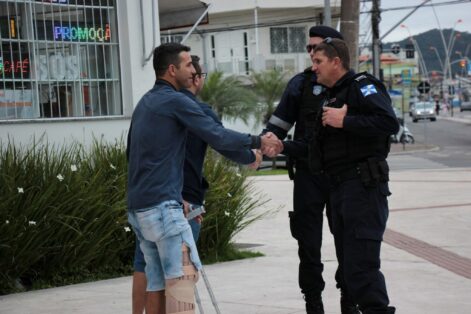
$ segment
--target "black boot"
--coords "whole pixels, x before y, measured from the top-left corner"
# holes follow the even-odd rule
[[[356,305],[352,299],[344,290],[340,290],[341,295],[340,299],[341,311],[342,314],[358,314],[362,313],[359,310],[358,305]]]
[[[306,302],[306,310],[307,314],[324,314],[324,309],[323,305],[322,298],[319,294],[309,295],[311,294],[305,294],[304,298]]]

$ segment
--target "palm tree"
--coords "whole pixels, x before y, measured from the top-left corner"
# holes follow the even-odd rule
[[[220,118],[238,118],[246,123],[251,114],[255,111],[256,105],[256,97],[250,88],[245,87],[238,78],[234,76],[224,77],[222,72],[213,72],[208,77],[205,82],[203,89],[199,94],[201,100],[211,105],[213,109],[217,112]]]
[[[287,82],[285,78],[287,73],[277,69],[273,69],[268,71],[258,72],[253,72],[250,78],[254,86],[254,90],[259,100],[263,107],[263,122],[265,125],[268,121],[274,110],[278,100],[280,99]]]

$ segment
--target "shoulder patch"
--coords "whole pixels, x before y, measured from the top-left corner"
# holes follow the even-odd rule
[[[367,76],[365,75],[361,75],[357,77],[356,76],[355,81],[357,81],[358,82],[362,80],[367,78]]]
[[[373,84],[369,84],[369,85],[364,86],[360,88],[361,91],[364,97],[366,97],[370,95],[378,93],[375,86]]]
[[[321,94],[323,91],[323,87],[320,85],[314,85],[313,88],[313,94],[317,96]]]

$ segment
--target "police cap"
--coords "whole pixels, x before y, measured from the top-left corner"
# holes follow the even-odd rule
[[[328,37],[342,39],[343,41],[343,36],[336,30],[330,27],[321,25],[317,25],[319,26],[314,26],[310,28],[309,32],[309,36],[312,37],[317,37],[326,38]]]

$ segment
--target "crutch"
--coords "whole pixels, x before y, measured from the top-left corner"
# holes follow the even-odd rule
[[[209,295],[212,303],[217,314],[220,314],[220,312],[217,301],[215,297],[208,279],[205,272],[204,268],[202,267],[200,271],[204,281]]]
[[[204,314],[204,312],[199,294],[196,285],[194,289],[196,302],[197,303],[199,311],[200,314]]]
[[[216,314],[220,314],[220,311],[215,297],[208,279],[205,272],[204,268],[202,267],[200,271],[203,278],[204,282],[212,303],[216,312]],[[189,212],[186,217],[189,221],[198,215],[202,215],[200,214],[205,213],[204,206],[193,207],[190,203],[189,210]],[[196,303],[198,304],[198,308],[200,312],[200,314],[204,314],[204,311],[202,306],[201,299],[197,290],[197,288],[195,285],[195,295]]]

